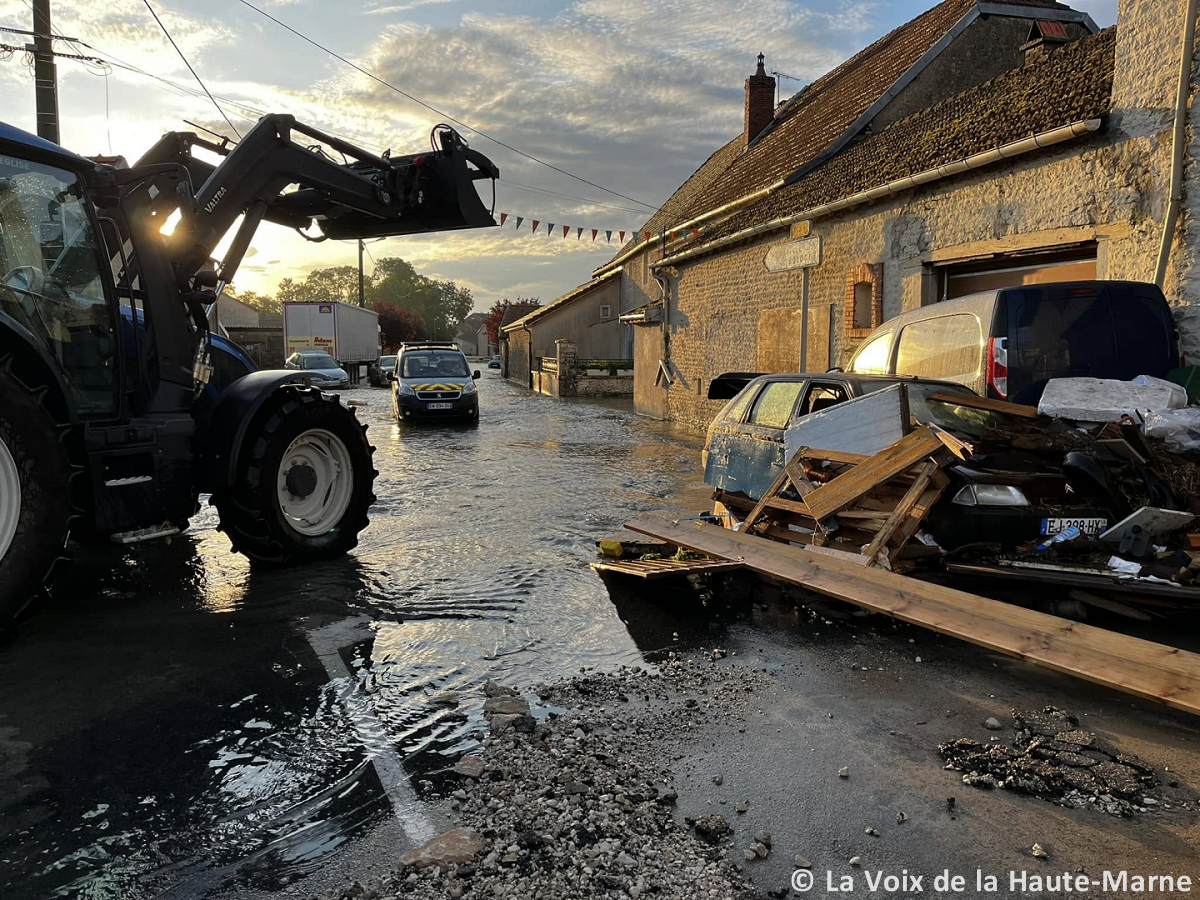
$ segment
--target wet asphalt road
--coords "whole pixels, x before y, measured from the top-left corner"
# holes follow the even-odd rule
[[[490,677],[524,688],[590,667],[608,668],[721,646],[738,654],[723,662],[765,666],[779,677],[779,696],[764,697],[742,732],[681,725],[679,745],[663,749],[680,785],[680,815],[725,811],[744,843],[761,827],[772,832],[778,852],[752,868],[761,888],[786,887],[793,853],[841,873],[854,853],[870,864],[928,872],[1028,867],[1032,841],[1051,847],[1056,869],[1119,863],[1142,873],[1200,870],[1193,786],[1200,786],[1199,729],[1193,719],[886,620],[824,621],[772,591],[730,580],[729,606],[666,587],[643,593],[596,577],[587,567],[598,540],[638,513],[691,511],[705,506],[695,439],[633,416],[622,403],[572,403],[532,397],[488,374],[481,383],[483,419],[478,428],[401,429],[391,423],[385,390],[352,390],[377,448],[379,503],[359,549],[347,560],[290,572],[258,572],[231,554],[207,511],[184,537],[125,553],[90,554],[60,583],[54,603],[0,654],[0,895],[5,898],[285,897],[391,868],[399,849],[449,823],[440,805],[421,802],[428,782],[472,743],[482,723],[476,698],[455,712],[427,702],[437,691],[474,689]],[[936,759],[936,743],[964,735],[986,740],[982,719],[1051,703],[1069,709],[1106,740],[1170,771],[1181,787],[1163,791],[1174,807],[1127,822],[1002,793],[970,791]],[[1143,636],[1169,641],[1181,634],[1161,627]],[[745,817],[731,814],[741,799],[752,803]],[[946,796],[958,797],[958,815],[946,813]]]

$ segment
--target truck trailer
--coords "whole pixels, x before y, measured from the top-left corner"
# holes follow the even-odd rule
[[[309,349],[323,349],[355,378],[355,367],[372,364],[380,354],[380,333],[377,315],[374,311],[339,302],[289,302],[283,304],[285,354],[289,356],[298,351]]]

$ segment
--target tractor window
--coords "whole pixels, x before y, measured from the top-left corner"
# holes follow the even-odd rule
[[[110,413],[116,409],[117,365],[114,324],[101,279],[103,261],[102,244],[89,219],[77,177],[66,170],[0,155],[0,308],[24,325],[60,365],[60,372],[75,393],[74,404],[83,415]]]

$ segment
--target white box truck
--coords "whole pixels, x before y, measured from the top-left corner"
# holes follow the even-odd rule
[[[373,311],[349,304],[334,302],[285,302],[283,306],[284,340],[287,357],[300,350],[316,348],[324,350],[344,367],[369,364],[379,358],[379,334],[378,315]]]

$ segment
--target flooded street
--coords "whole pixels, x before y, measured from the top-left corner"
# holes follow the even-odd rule
[[[56,588],[54,600],[0,656],[0,891],[6,898],[198,896],[223,889],[275,888],[322,866],[337,848],[372,827],[393,820],[411,841],[435,834],[420,799],[422,784],[474,743],[483,698],[470,696],[455,710],[429,701],[440,692],[472,690],[490,678],[525,687],[593,667],[605,669],[644,661],[601,581],[588,569],[598,539],[613,535],[635,513],[700,509],[704,504],[697,441],[612,403],[573,403],[533,397],[488,371],[480,383],[482,411],[479,427],[398,428],[386,391],[362,387],[349,391],[376,447],[378,501],[358,549],[344,560],[291,571],[252,570],[215,529],[216,513],[206,507],[185,536],[124,551],[86,552]]]

